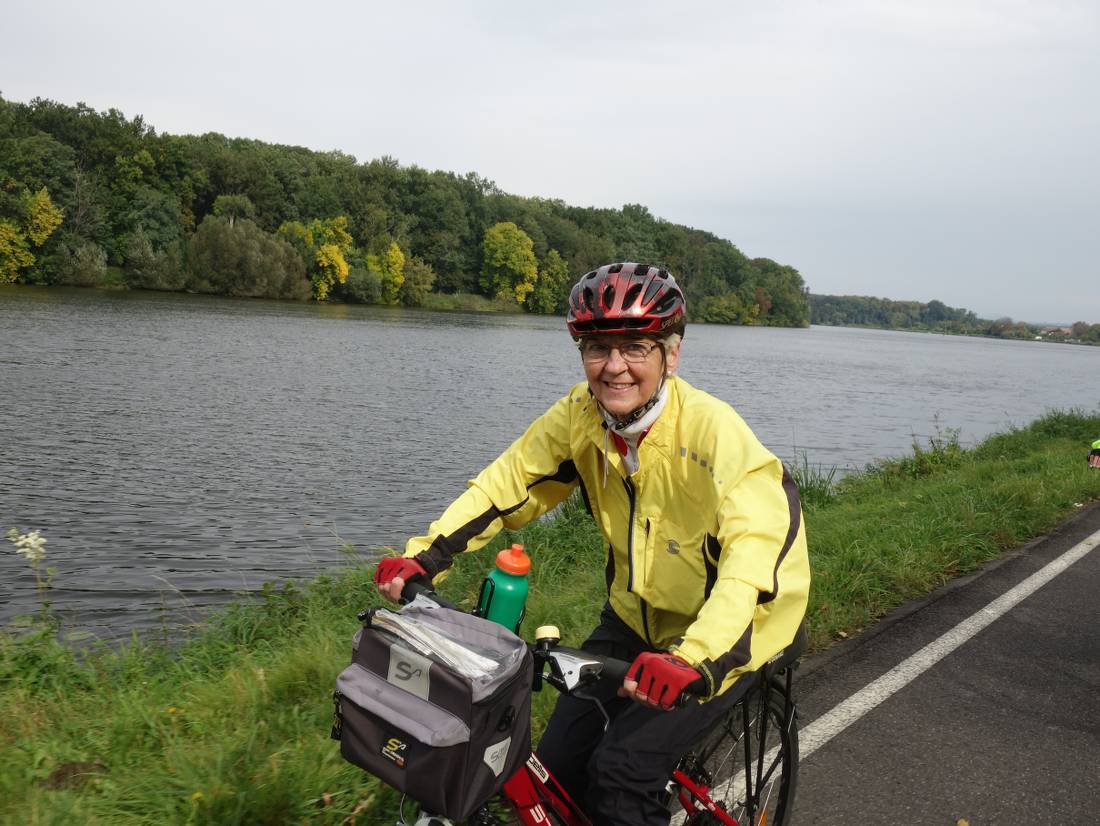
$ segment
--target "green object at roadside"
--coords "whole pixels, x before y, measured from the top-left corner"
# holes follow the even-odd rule
[[[1091,447],[1092,449],[1096,450],[1100,450],[1100,439],[1096,439],[1098,440],[1093,441]]]

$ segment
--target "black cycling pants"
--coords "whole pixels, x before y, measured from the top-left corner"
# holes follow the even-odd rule
[[[735,687],[707,703],[691,703],[668,712],[650,709],[616,694],[619,683],[603,679],[584,693],[599,697],[612,721],[605,735],[603,717],[593,702],[564,695],[560,697],[537,750],[538,757],[595,824],[668,825],[670,810],[661,804],[661,796],[680,757],[701,740],[737,701],[742,693]],[[599,625],[581,648],[629,661],[650,648],[606,605]]]

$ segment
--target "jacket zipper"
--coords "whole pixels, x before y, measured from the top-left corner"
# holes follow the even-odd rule
[[[623,483],[628,495],[629,505],[628,534],[628,585],[627,590],[633,593],[634,567],[633,540],[633,532],[635,513],[635,491],[632,483],[628,478],[624,478]]]
[[[628,494],[629,504],[628,541],[628,592],[633,593],[634,567],[634,525],[636,505],[635,488],[629,478],[624,478],[623,482]],[[642,622],[646,643],[652,647],[652,642],[648,622],[648,606],[644,599],[638,597],[640,605]]]

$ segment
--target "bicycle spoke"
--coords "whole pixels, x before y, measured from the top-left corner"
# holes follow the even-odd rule
[[[782,691],[769,687],[764,695],[756,692],[733,710],[720,727],[696,753],[700,781],[710,785],[709,798],[744,826],[782,826],[788,820],[797,766],[797,733],[792,717],[784,719],[787,709]],[[712,815],[698,813],[688,822],[702,824],[716,822]]]

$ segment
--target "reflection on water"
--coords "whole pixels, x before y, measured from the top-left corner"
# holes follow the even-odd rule
[[[476,472],[581,376],[579,361],[560,319],[304,304],[164,294],[0,287],[0,527],[41,528],[58,575],[51,599],[68,621],[109,637],[160,624],[164,601],[172,623],[268,580],[310,574],[339,563],[339,539],[364,549],[393,544],[426,526]],[[1100,349],[847,329],[782,330],[692,325],[685,340],[682,373],[688,381],[732,403],[767,445],[786,459],[803,450],[812,462],[856,468],[879,456],[898,455],[939,426],[961,428],[964,442],[1033,418],[1049,407],[1096,407]],[[33,579],[21,558],[0,552],[0,621],[34,609]]]

